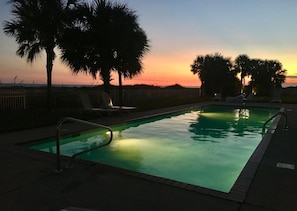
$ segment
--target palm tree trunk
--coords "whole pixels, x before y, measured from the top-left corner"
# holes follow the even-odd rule
[[[240,90],[240,94],[242,94],[244,89],[243,80],[243,75],[241,71],[240,82],[241,87]]]
[[[46,63],[47,75],[47,93],[48,107],[50,111],[53,109],[52,89],[52,71],[53,67],[54,53],[53,49],[46,49],[47,59]]]
[[[122,75],[120,71],[118,71],[119,83],[119,105],[122,106],[123,104],[123,97],[122,94],[123,96],[122,81]]]
[[[110,93],[110,79],[111,81],[110,70],[108,69],[102,69],[101,73],[100,71],[101,77],[102,78],[104,85],[103,83],[104,92],[108,93],[109,95]]]

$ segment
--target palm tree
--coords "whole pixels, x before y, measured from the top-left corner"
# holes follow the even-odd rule
[[[68,27],[60,44],[62,51],[62,59],[72,70],[75,73],[82,71],[89,73],[96,79],[98,73],[104,84],[104,91],[110,92],[111,71],[117,71],[119,74],[119,81],[121,85],[121,76],[130,77],[140,73],[142,68],[141,61],[142,57],[149,49],[148,41],[145,32],[139,26],[135,12],[128,9],[126,5],[117,3],[113,5],[109,2],[104,0],[95,0],[92,5],[86,4],[80,7],[81,17],[79,18]],[[74,46],[71,44],[77,40],[81,40]]]
[[[234,90],[237,83],[236,76],[236,72],[232,68],[232,66],[230,58],[224,58],[220,53],[215,53],[214,55],[198,56],[194,62],[191,66],[191,70],[193,74],[197,74],[201,82],[201,88],[203,92],[207,96],[213,96],[214,93],[221,93],[224,95],[233,95]]]
[[[287,70],[282,68],[282,64],[279,61],[275,60],[269,60],[268,63],[267,68],[269,68],[271,73],[271,82],[273,87],[276,88],[281,88],[283,83],[285,82],[286,74]]]
[[[286,70],[282,68],[282,64],[279,61],[275,60],[269,60],[253,59],[252,61],[251,78],[250,84],[254,87],[253,88],[257,90],[257,94],[259,95],[266,96],[270,94],[274,88],[281,88],[282,82],[283,84],[285,80]]]
[[[119,79],[119,93],[120,105],[122,105],[122,75],[125,78],[131,78],[138,74],[142,72],[142,66],[141,59],[144,55],[149,49],[148,41],[145,33],[139,26],[137,21],[137,17],[134,12],[129,10],[125,5],[115,5],[114,10],[114,24],[115,22],[114,32],[117,36],[116,40],[118,40],[116,53],[115,58],[115,69],[117,70]]]
[[[245,77],[250,75],[251,67],[251,62],[248,56],[244,54],[243,55],[239,55],[235,60],[235,70],[240,74],[241,91],[240,91],[242,94],[244,86],[243,82]]]
[[[17,55],[23,58],[26,56],[28,62],[32,63],[42,52],[44,50],[46,54],[47,89],[48,105],[51,110],[52,108],[52,93],[51,95],[52,78],[53,62],[56,56],[56,54],[54,50],[57,45],[57,42],[64,29],[64,24],[66,20],[66,9],[68,9],[70,2],[65,2],[62,0],[12,0],[8,1],[12,4],[12,15],[15,17],[10,21],[4,21],[4,33],[9,36],[14,37],[19,46],[17,50]],[[71,0],[74,4],[76,0]]]

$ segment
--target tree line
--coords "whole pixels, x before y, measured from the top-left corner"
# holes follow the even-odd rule
[[[94,0],[90,3],[79,0],[8,0],[12,7],[13,20],[5,21],[3,29],[5,34],[14,38],[18,44],[17,55],[21,57],[26,57],[28,62],[33,62],[44,50],[46,54],[47,94],[50,108],[52,108],[51,92],[52,80],[53,62],[57,56],[55,49],[60,49],[62,62],[71,68],[73,73],[83,72],[91,74],[93,78],[99,77],[104,82],[104,91],[109,92],[112,71],[118,72],[120,89],[119,97],[121,105],[121,91],[122,77],[132,77],[142,72],[142,58],[149,50],[149,42],[145,32],[140,26],[135,11],[131,10],[124,4],[116,3],[106,0]],[[226,96],[241,93],[243,89],[244,79],[251,78],[247,86],[252,90],[256,90],[258,95],[267,95],[274,88],[279,88],[284,81],[286,70],[282,70],[282,64],[275,60],[250,59],[247,55],[239,55],[234,61],[217,53],[216,54],[197,57],[191,66],[191,71],[201,79],[201,87],[205,95],[211,96],[215,93],[221,93]]]
[[[283,83],[285,82],[286,70],[282,68],[282,65],[279,61],[275,60],[250,59],[246,54],[242,54],[236,57],[233,62],[230,57],[225,57],[218,53],[214,54],[209,54],[204,56],[200,55],[196,58],[191,66],[191,71],[193,74],[197,74],[201,82],[201,87],[202,93],[206,96],[212,96],[216,93],[220,93],[224,96],[234,96],[244,92],[249,93],[253,92],[260,96],[269,96],[274,89],[281,88]]]
[[[98,77],[104,81],[104,91],[110,92],[111,71],[116,71],[119,76],[119,83],[121,87],[122,77],[132,77],[142,72],[142,58],[149,50],[148,40],[146,34],[139,24],[135,11],[129,9],[126,4],[114,3],[107,0],[95,0],[91,3],[87,3],[81,0],[10,0],[8,1],[12,6],[11,14],[15,17],[10,21],[5,21],[3,31],[9,36],[14,37],[19,46],[16,53],[21,57],[26,57],[28,62],[33,62],[44,50],[46,54],[47,92],[50,110],[52,107],[51,93],[53,62],[57,55],[54,48],[60,49],[62,62],[69,66],[74,73],[83,72],[90,73],[94,79]]]

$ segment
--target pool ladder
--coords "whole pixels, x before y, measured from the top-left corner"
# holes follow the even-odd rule
[[[287,114],[283,111],[281,111],[275,114],[271,117],[263,124],[262,129],[262,135],[266,134],[265,133],[265,128],[268,123],[272,120],[279,115],[283,116],[284,118],[284,125],[283,129],[286,130],[288,129],[287,122]]]
[[[68,166],[72,166],[72,163],[73,161],[77,156],[90,151],[109,145],[111,142],[113,137],[113,133],[110,127],[104,125],[91,122],[83,120],[70,117],[64,117],[58,121],[56,129],[56,168],[55,172],[57,173],[62,171],[61,167],[61,163],[60,144],[60,138],[61,128],[64,122],[75,122],[89,125],[97,127],[107,129],[109,132],[110,136],[109,141],[101,145],[76,153],[71,156]]]

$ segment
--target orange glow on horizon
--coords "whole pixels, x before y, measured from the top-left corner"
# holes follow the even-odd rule
[[[186,51],[175,51],[172,53],[161,55],[153,51],[144,57],[142,61],[143,65],[143,69],[142,73],[132,78],[123,79],[123,85],[128,85],[143,84],[159,86],[167,86],[177,84],[187,87],[200,87],[201,83],[197,75],[194,75],[190,70],[190,66],[198,55],[205,55],[208,53],[195,53],[195,50],[190,50]],[[13,63],[9,61],[2,66],[3,74],[0,79],[0,83],[13,83],[14,81],[18,84],[46,84],[46,76],[45,59],[43,58],[32,64],[27,64],[25,59],[18,58],[17,63]],[[57,58],[54,63],[52,75],[52,83],[56,85],[65,85],[69,84],[78,85],[100,85],[104,83],[99,79],[101,78],[93,79],[91,75],[82,72],[74,75],[69,68],[60,62]],[[293,78],[289,76],[297,76],[297,63],[289,55],[289,58],[282,58],[281,55],[279,61],[283,64],[283,68],[288,70],[287,75],[288,77],[285,82],[284,87],[297,85],[297,78]],[[118,74],[113,71],[111,84],[118,85]],[[229,57],[227,52],[220,53],[225,57]],[[275,57],[267,55],[267,59],[272,59]],[[9,66],[13,68],[17,74],[12,72]],[[236,58],[234,56],[230,56],[232,60]]]
[[[295,78],[286,78],[285,83],[289,85],[293,85],[296,86],[297,84],[297,77]]]
[[[125,79],[124,82],[125,85],[140,84],[146,84],[160,86],[166,86],[171,85],[178,84],[182,86],[194,86],[196,87],[201,85],[197,75],[194,75],[190,70],[191,59],[189,60],[192,56],[190,56],[183,54],[183,56],[175,55],[162,56],[154,55],[148,56],[143,59],[143,72],[131,79]],[[113,77],[117,80],[117,76]]]

